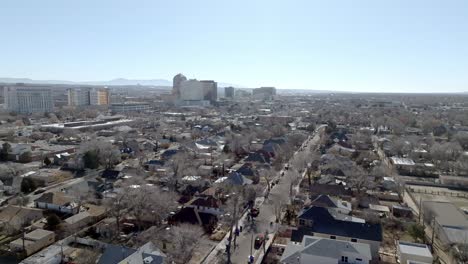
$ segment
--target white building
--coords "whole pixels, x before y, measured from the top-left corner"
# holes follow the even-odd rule
[[[52,112],[54,106],[53,101],[52,92],[50,88],[45,86],[25,85],[15,85],[13,86],[8,86],[4,87],[4,91],[5,109],[15,112],[24,114],[39,113]]]
[[[208,101],[213,104],[217,99],[217,83],[213,81],[209,81],[205,80],[199,81],[195,79],[183,81],[180,84],[180,101]]]
[[[433,257],[428,246],[424,244],[412,243],[408,242],[398,241],[397,252],[399,263],[404,264],[412,263],[429,264],[433,263]]]
[[[184,75],[179,73],[175,77],[174,75],[173,82],[173,88],[172,92],[176,97],[178,100],[180,97],[180,93],[181,83],[185,81],[187,81],[187,79]]]

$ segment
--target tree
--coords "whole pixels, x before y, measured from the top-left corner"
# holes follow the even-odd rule
[[[46,218],[47,224],[47,228],[51,230],[55,230],[60,223],[61,221],[59,217],[55,214],[51,214]]]
[[[117,236],[120,232],[121,228],[120,223],[122,219],[123,215],[129,207],[128,206],[128,202],[127,197],[128,193],[126,189],[124,191],[117,193],[117,195],[116,196],[112,198],[106,199],[104,203],[106,206],[109,214],[115,218],[116,225],[117,229]]]
[[[113,166],[121,160],[121,154],[118,148],[107,141],[103,141],[91,140],[81,144],[79,152],[83,157],[85,167],[93,169],[97,168],[101,165],[108,169],[112,168]]]
[[[259,172],[261,176],[265,181],[267,185],[267,191],[266,196],[267,198],[271,190],[271,181],[273,180],[277,173],[273,170],[271,168],[269,169],[264,169]]]
[[[169,260],[179,264],[189,263],[195,248],[198,243],[200,238],[203,234],[203,231],[200,226],[196,225],[186,224],[181,225],[172,227],[170,233],[172,240],[173,246],[169,248],[168,253]]]
[[[86,152],[85,152],[83,156],[83,160],[84,164],[85,167],[91,169],[97,169],[99,166],[99,161],[97,152],[94,150],[90,150]]]
[[[456,245],[457,246],[452,247],[452,252],[456,260],[458,260],[458,263],[468,263],[468,242],[467,244],[465,240],[465,243],[461,243]]]
[[[410,225],[408,229],[408,233],[413,239],[416,242],[420,241],[421,242],[425,243],[425,235],[424,226],[423,226],[419,224],[415,223],[411,225]]]
[[[0,150],[0,161],[7,161],[8,159],[8,154],[11,150],[11,145],[7,142],[6,142],[2,144],[2,148]]]
[[[22,193],[30,193],[36,190],[37,189],[37,185],[35,181],[31,178],[30,177],[26,177],[21,181],[21,185],[20,188]]]
[[[50,166],[51,162],[52,163],[50,159],[47,157],[44,159],[44,162],[45,166]]]

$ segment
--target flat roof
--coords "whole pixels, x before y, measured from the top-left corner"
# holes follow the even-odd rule
[[[468,220],[464,214],[453,204],[449,202],[435,201],[424,201],[423,204],[425,209],[430,209],[435,215],[436,219],[439,224],[443,226],[463,228],[468,228]]]
[[[427,245],[423,244],[407,242],[403,241],[398,241],[398,245],[401,253],[413,255],[428,257],[432,257],[432,255]]]

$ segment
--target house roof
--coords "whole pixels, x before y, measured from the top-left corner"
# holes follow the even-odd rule
[[[398,241],[398,246],[400,250],[400,252],[406,254],[422,256],[427,257],[432,257],[432,255],[430,251],[428,246],[425,244],[413,243],[402,241]]]
[[[425,210],[430,210],[435,217],[437,222],[442,226],[463,228],[464,229],[468,229],[468,221],[465,215],[453,204],[449,202],[428,201],[423,202],[423,206]]]
[[[301,244],[290,242],[287,246],[280,263],[291,264],[298,264],[307,263],[304,261],[310,260],[310,257],[303,261],[301,259],[303,255],[331,258],[339,260],[348,253],[354,254],[362,257],[368,260],[372,259],[370,248],[370,245],[362,243],[357,243],[345,241],[322,238],[311,236],[304,236]]]
[[[50,193],[45,193],[40,197],[33,201],[38,202],[52,204],[65,206],[74,201],[73,197],[67,196],[64,194],[60,192],[48,192]]]
[[[267,161],[263,155],[261,153],[257,152],[253,152],[248,155],[248,157],[244,160],[247,161],[263,163],[267,163]]]
[[[317,184],[315,183],[310,186],[310,191],[311,195],[316,195],[325,194],[335,196],[350,196],[352,195],[352,191],[348,189],[341,185],[337,185]]]
[[[335,208],[336,206],[335,201],[331,199],[328,195],[318,195],[311,203],[312,205],[317,206],[324,207]]]
[[[98,264],[116,264],[136,252],[137,250],[131,248],[115,245],[109,244],[101,256],[98,262]]]
[[[187,203],[189,205],[206,207],[215,208],[219,208],[219,201],[216,199],[210,196],[197,196],[199,197],[195,197]]]
[[[30,218],[31,215],[37,215],[42,217],[42,210],[40,209],[24,207],[16,206],[12,205],[8,205],[0,211],[0,222],[7,222],[14,221],[14,219],[25,219]]]
[[[255,174],[255,172],[251,165],[247,163],[244,163],[240,168],[235,171],[243,175],[248,176],[254,176]]]
[[[33,240],[34,241],[39,240],[43,238],[52,234],[56,234],[52,231],[50,231],[42,229],[35,229],[35,230],[25,235],[25,239],[29,240]]]
[[[239,173],[237,172],[233,172],[229,174],[226,180],[230,182],[231,184],[236,185],[247,185],[252,184],[253,181],[245,177]]]
[[[361,223],[335,219],[326,208],[314,206],[304,211],[301,215],[298,216],[299,219],[312,220],[313,222],[312,227],[302,227],[297,230],[293,230],[293,232],[291,240],[297,242],[302,241],[303,236],[314,232],[339,236],[362,239],[377,241],[382,241],[382,228],[380,224]]]
[[[162,264],[164,260],[164,255],[152,242],[148,242],[139,248],[132,254],[126,258],[122,260],[123,263],[130,264]]]
[[[101,176],[102,178],[113,179],[117,179],[118,175],[119,177],[120,171],[107,169],[106,170],[102,172]]]

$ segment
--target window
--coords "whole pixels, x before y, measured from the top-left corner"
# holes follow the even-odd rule
[[[356,258],[356,261],[362,261],[362,259],[360,258]]]
[[[336,236],[330,236],[330,239],[336,239]]]
[[[351,239],[351,242],[357,242],[357,239],[353,239],[355,238]]]
[[[345,263],[348,263],[348,257],[344,256],[342,256],[341,261]]]
[[[299,225],[302,226],[306,225],[305,224],[305,221],[302,219],[299,220]]]

